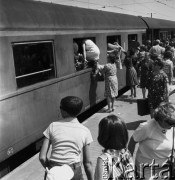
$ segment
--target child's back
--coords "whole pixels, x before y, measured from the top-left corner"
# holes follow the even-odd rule
[[[90,132],[88,128],[79,123],[76,117],[81,111],[83,104],[82,100],[80,98],[73,96],[69,96],[62,99],[60,104],[60,108],[63,119],[56,122],[51,123],[47,129],[43,133],[45,137],[41,150],[39,158],[44,168],[50,169],[55,166],[61,166],[65,164],[70,166],[74,172],[74,176],[72,180],[83,180],[81,165],[81,152],[83,152],[83,163],[88,179],[89,180],[93,180],[92,164],[90,158],[90,144],[93,140]],[[48,160],[47,155],[50,145],[52,145],[51,154]]]

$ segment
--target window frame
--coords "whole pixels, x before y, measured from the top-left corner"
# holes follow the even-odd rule
[[[15,77],[17,89],[23,88],[26,87],[33,85],[37,83],[39,83],[56,78],[57,76],[56,60],[55,55],[55,51],[54,40],[41,40],[39,41],[32,41],[16,42],[12,42],[11,44],[13,55],[14,68],[15,72]],[[25,73],[21,75],[17,75],[17,71],[19,67],[16,66],[15,58],[15,51],[14,47],[20,45],[29,45],[44,44],[49,43],[49,44],[51,47],[49,47],[50,49],[47,53],[49,54],[45,54],[50,56],[49,62],[49,66],[53,65],[53,67],[47,68],[40,71],[31,72],[29,73]],[[21,85],[18,79],[25,78],[35,75],[38,75],[49,71],[53,74],[49,75],[45,80],[44,77],[40,76],[40,79],[35,82],[27,84],[29,83],[25,83]],[[22,52],[22,49],[21,50]]]

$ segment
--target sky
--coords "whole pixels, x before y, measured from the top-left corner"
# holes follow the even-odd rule
[[[150,17],[175,21],[175,0],[40,0],[40,1],[56,3],[65,5],[81,7],[92,9],[95,9],[105,11],[110,11],[118,13],[135,15],[137,16]],[[39,0],[34,0],[37,1]]]

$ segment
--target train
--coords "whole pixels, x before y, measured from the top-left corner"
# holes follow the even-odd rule
[[[43,132],[50,123],[60,118],[59,104],[62,97],[73,95],[82,98],[84,103],[82,113],[86,111],[105,99],[104,94],[104,82],[92,81],[91,76],[92,68],[87,66],[80,66],[79,68],[75,62],[74,47],[74,41],[78,46],[79,54],[83,53],[81,45],[84,39],[91,39],[96,43],[100,50],[100,55],[99,64],[105,64],[107,61],[107,44],[117,42],[127,51],[132,41],[136,41],[142,44],[145,37],[150,36],[148,33],[153,32],[143,18],[131,15],[89,9],[62,5],[53,3],[29,0],[0,0],[0,101],[0,163],[12,156],[32,143],[43,137]],[[117,73],[119,84],[119,91],[126,86],[126,70],[124,66]],[[173,31],[172,25],[170,30],[168,25],[175,22],[168,21],[165,26],[168,30]],[[167,35],[175,35],[171,33]]]

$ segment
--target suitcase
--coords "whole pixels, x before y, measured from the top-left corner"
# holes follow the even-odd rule
[[[138,115],[142,116],[150,114],[150,111],[148,103],[148,98],[144,99],[137,99],[137,103]]]

